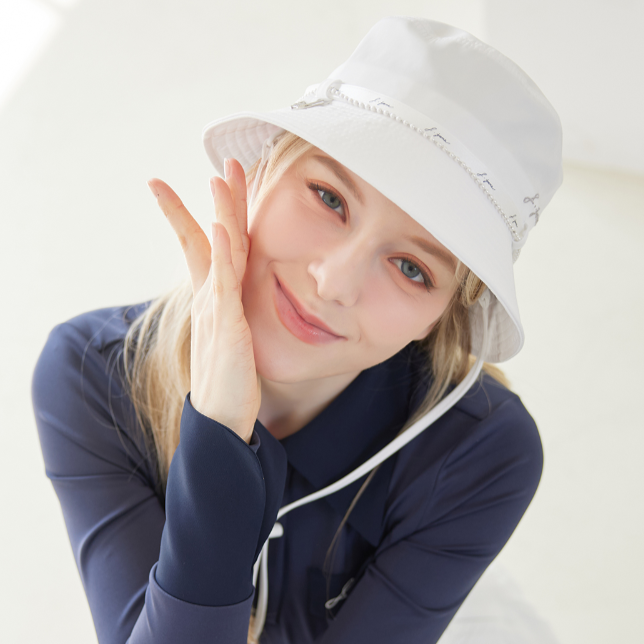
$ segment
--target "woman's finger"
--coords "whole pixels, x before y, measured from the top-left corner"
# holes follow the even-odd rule
[[[177,236],[185,257],[190,275],[194,297],[207,279],[211,264],[211,248],[208,238],[198,223],[190,214],[179,197],[166,183],[159,179],[155,178],[148,181],[148,185],[155,196],[160,207],[166,216]]]
[[[239,328],[240,319],[243,318],[243,307],[241,303],[240,285],[234,269],[230,247],[230,239],[227,233],[227,229],[220,222],[211,222],[213,239],[212,252],[213,269],[212,274],[212,288],[215,296],[213,300],[213,312],[218,328]],[[235,340],[228,336],[228,340]]]
[[[239,223],[235,208],[235,203],[228,183],[219,177],[213,177],[210,181],[211,190],[214,199],[217,221],[223,225],[227,231],[230,242],[230,250],[233,264],[238,281],[241,282],[245,272],[247,255],[242,239],[239,227]]]
[[[226,181],[230,187],[237,216],[240,233],[243,245],[247,255],[249,248],[249,238],[247,230],[247,189],[245,172],[242,165],[235,158],[229,158],[225,160]]]

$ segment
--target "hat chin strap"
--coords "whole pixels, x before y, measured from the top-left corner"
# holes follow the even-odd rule
[[[340,490],[363,476],[400,449],[432,424],[458,402],[474,383],[481,372],[489,344],[489,307],[491,295],[486,288],[477,301],[485,311],[483,318],[483,340],[480,354],[465,378],[444,398],[425,415],[385,447],[352,472],[334,483],[318,491],[281,508],[277,515],[277,520],[294,509]],[[253,632],[254,637],[258,639],[263,629],[266,617],[268,596],[268,571],[267,566],[269,542],[271,538],[280,538],[284,532],[282,525],[277,521],[265,542],[253,569],[253,585],[257,587],[257,577],[260,572],[260,585]]]

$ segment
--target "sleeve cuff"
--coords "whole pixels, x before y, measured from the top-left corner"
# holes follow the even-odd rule
[[[191,401],[189,391],[186,398],[191,409],[203,419],[210,423],[214,423],[220,427],[232,433],[245,443],[246,442],[228,427],[211,418],[204,415],[193,407]],[[250,443],[247,444],[250,449],[257,454],[258,450],[261,445],[261,441],[258,433],[255,428],[257,427],[258,420],[257,419]]]
[[[146,590],[144,607],[126,644],[175,644],[181,642],[223,644],[246,644],[255,589],[245,601],[225,606],[204,606],[183,601],[169,594],[160,587],[156,580],[155,574],[158,563],[156,562],[150,571],[148,586]]]

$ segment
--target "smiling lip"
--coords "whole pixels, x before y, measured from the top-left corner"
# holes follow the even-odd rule
[[[276,303],[280,319],[294,335],[308,343],[315,344],[324,344],[345,338],[336,334],[320,320],[314,316],[307,313],[288,289],[283,286],[275,275],[276,295]]]

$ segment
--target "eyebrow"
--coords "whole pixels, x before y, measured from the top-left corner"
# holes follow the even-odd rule
[[[330,157],[318,155],[315,155],[310,157],[320,162],[328,167],[346,187],[348,187],[360,204],[364,206],[364,197],[358,187],[355,183],[339,163]]]
[[[454,272],[456,272],[456,267],[457,267],[455,258],[450,253],[420,237],[416,236],[407,236],[406,239],[414,243],[423,250],[429,254],[435,257]]]

